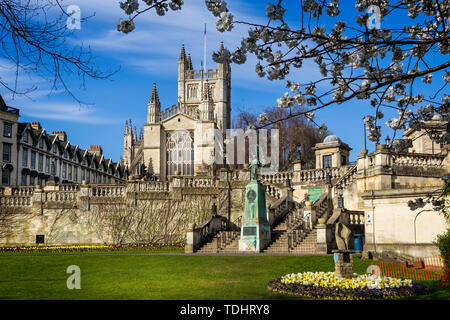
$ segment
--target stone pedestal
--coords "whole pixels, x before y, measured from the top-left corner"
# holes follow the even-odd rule
[[[328,252],[328,245],[331,241],[331,226],[326,224],[317,224],[315,228],[317,232],[316,252],[319,254],[327,254]]]
[[[189,224],[186,234],[186,240],[185,249],[185,253],[194,253],[195,251],[195,247],[198,242],[198,235],[196,231],[195,233],[195,224]]]
[[[352,250],[333,250],[334,255],[335,267],[335,274],[336,278],[353,278],[353,265],[352,254],[355,252]]]

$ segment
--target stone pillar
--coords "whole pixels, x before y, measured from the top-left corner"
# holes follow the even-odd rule
[[[35,188],[35,189],[31,198],[32,208],[33,212],[34,212],[38,215],[42,215],[43,213],[43,191],[41,188],[41,186],[37,185]]]
[[[305,216],[309,216],[309,221],[308,221],[310,229],[311,228],[312,228],[316,221],[316,211],[314,207],[313,206],[313,202],[308,200],[308,201],[305,202],[304,213]]]
[[[300,160],[296,160],[295,162],[294,160],[293,167],[293,171],[295,172],[303,170],[301,168],[301,162]]]
[[[198,235],[196,236],[195,228],[195,224],[193,223],[192,223],[188,225],[188,228],[186,232],[186,236],[185,253],[193,253],[195,252],[195,248],[198,242]]]
[[[79,190],[77,198],[78,202],[78,208],[83,211],[89,211],[90,209],[90,201],[91,191],[90,187],[87,183],[86,180],[83,180]]]
[[[56,191],[57,189],[56,183],[53,181],[48,181],[45,183],[44,190],[47,191]]]
[[[331,225],[323,224],[317,224],[315,228],[317,232],[316,248],[316,252],[320,254],[327,254],[328,252],[328,244],[331,243]]]
[[[340,278],[341,279],[346,278],[348,279],[353,278],[353,266],[352,253],[354,253],[354,251],[350,250],[334,250],[333,253],[334,253],[335,269],[335,274],[336,278]]]

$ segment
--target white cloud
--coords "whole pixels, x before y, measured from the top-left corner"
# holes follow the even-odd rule
[[[123,122],[120,120],[110,119],[105,117],[105,115],[100,113],[98,108],[82,107],[77,104],[63,103],[30,103],[21,105],[20,109],[22,114],[31,117],[35,117],[39,119],[46,119],[89,124],[97,124],[101,125],[110,124],[117,124]]]

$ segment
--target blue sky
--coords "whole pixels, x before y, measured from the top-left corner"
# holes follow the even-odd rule
[[[20,85],[25,88],[33,83],[39,88],[27,98],[18,96],[14,97],[2,91],[7,104],[21,109],[21,122],[39,121],[48,132],[65,130],[71,143],[87,149],[91,145],[102,145],[105,155],[117,162],[122,154],[125,120],[131,119],[138,129],[146,122],[147,105],[153,82],[157,83],[160,99],[164,108],[177,103],[177,62],[182,43],[192,57],[194,68],[198,69],[203,58],[203,27],[207,23],[207,64],[209,68],[215,66],[210,57],[213,50],[217,50],[221,40],[230,49],[236,49],[248,29],[244,26],[239,26],[226,33],[221,33],[215,30],[215,18],[207,11],[203,0],[186,0],[183,10],[160,17],[154,13],[143,15],[136,20],[136,30],[126,35],[116,31],[115,26],[118,19],[126,17],[116,1],[94,0],[72,0],[63,4],[77,4],[81,9],[83,17],[95,15],[81,25],[81,29],[75,31],[71,41],[92,47],[97,64],[105,69],[120,70],[109,80],[87,80],[85,89],[79,89],[80,83],[74,79],[69,80],[70,87],[80,99],[93,105],[81,107],[64,92],[57,91],[50,94],[50,84],[38,78],[21,77]],[[251,57],[245,65],[232,65],[232,110],[233,116],[241,110],[257,112],[274,105],[276,101],[286,90],[284,81],[271,81],[259,78],[254,71],[255,58]],[[355,159],[364,145],[362,116],[374,113],[367,102],[356,101],[318,111],[315,116],[320,123],[325,122],[330,130],[353,148],[351,160]],[[264,23],[266,1],[228,0],[228,6],[236,20],[240,20]],[[288,78],[302,83],[306,79],[317,78],[318,72],[314,67],[306,67],[300,72],[293,72]],[[291,22],[299,21],[298,1],[284,1],[289,5],[288,18]],[[347,21],[354,21],[357,14],[352,1],[346,2],[342,17]],[[3,78],[12,77],[11,69],[0,70]],[[370,151],[374,149],[374,143],[368,143]]]

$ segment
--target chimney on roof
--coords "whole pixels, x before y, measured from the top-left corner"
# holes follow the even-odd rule
[[[39,122],[31,122],[31,126],[32,128],[37,130],[41,130],[42,128]]]
[[[62,141],[67,141],[67,135],[65,131],[53,131],[52,133],[53,135],[57,135],[59,140]]]
[[[92,154],[97,156],[101,156],[103,153],[101,146],[99,145],[93,146],[95,145],[91,145],[89,151]]]

